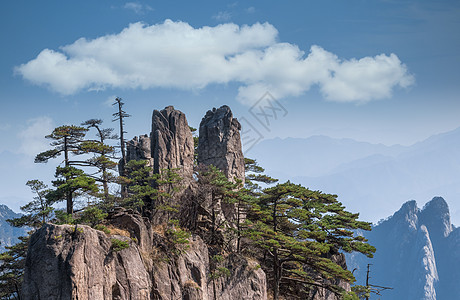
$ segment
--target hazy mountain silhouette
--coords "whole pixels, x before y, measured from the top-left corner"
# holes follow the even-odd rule
[[[22,216],[14,212],[5,205],[0,204],[0,252],[2,252],[6,249],[3,247],[13,245],[19,241],[17,237],[26,235],[27,231],[23,228],[18,228],[10,226],[8,222],[6,222],[7,219],[16,218]]]
[[[408,199],[429,199],[434,196],[442,196],[449,201],[460,199],[460,129],[434,136],[411,146],[388,146],[355,141],[351,139],[336,139],[323,136],[315,136],[304,139],[292,139],[294,138],[265,140],[254,147],[246,156],[257,159],[261,166],[266,168],[267,173],[284,181],[289,179],[294,182],[302,184],[310,188],[336,194],[349,210],[360,212],[363,219],[374,221],[389,215]],[[460,204],[452,202],[451,205],[453,222],[460,221]]]
[[[364,236],[378,249],[373,259],[369,259],[361,255],[355,254],[347,255],[347,264],[350,270],[356,269],[354,273],[358,284],[364,284],[366,279],[366,268],[368,263],[372,264],[370,284],[388,286],[395,289],[381,293],[384,299],[429,300],[444,300],[457,299],[460,294],[460,288],[458,281],[460,274],[459,262],[460,246],[460,230],[455,228],[451,225],[449,207],[442,197],[435,197],[420,211],[415,201],[406,202],[401,208],[389,218],[375,226],[371,232],[365,232]],[[372,299],[378,299],[375,295]]]

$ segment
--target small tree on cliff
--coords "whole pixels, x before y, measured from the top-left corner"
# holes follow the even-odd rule
[[[23,237],[19,237],[20,242],[12,246],[4,247],[8,250],[0,254],[0,299],[10,300],[13,299],[18,300],[22,299],[21,290],[25,265],[25,260],[27,252],[27,247],[29,242],[30,236],[25,236]]]
[[[79,153],[81,143],[88,129],[82,127],[71,125],[65,125],[55,128],[51,134],[45,137],[53,141],[49,144],[54,148],[40,153],[35,158],[35,163],[46,163],[49,159],[56,158],[63,154],[64,156],[64,168],[57,167],[56,176],[60,178],[55,183],[59,185],[66,184],[65,188],[61,188],[59,192],[63,191],[66,193],[55,198],[55,200],[66,200],[66,208],[68,214],[73,214],[73,192],[78,190],[76,176],[84,176],[84,174],[75,170],[71,165],[78,165],[82,161],[70,161],[70,154],[75,154]]]
[[[216,167],[212,165],[208,166],[200,165],[198,168],[197,177],[200,191],[203,198],[201,205],[207,203],[207,208],[210,220],[210,233],[208,242],[212,245],[222,245],[222,241],[220,237],[222,233],[221,229],[225,223],[225,220],[219,218],[219,214],[222,213],[222,204],[229,201],[230,192],[236,189],[237,185],[229,181],[223,173]]]
[[[96,135],[99,140],[86,140],[81,143],[80,148],[83,153],[91,153],[95,155],[85,161],[89,166],[97,168],[97,173],[89,176],[102,184],[103,192],[103,198],[107,204],[109,201],[109,183],[115,182],[116,178],[110,171],[115,169],[117,167],[117,163],[112,159],[115,159],[115,148],[107,144],[107,140],[115,139],[119,137],[113,133],[113,128],[101,128],[102,123],[102,119],[91,119],[82,123],[82,126],[86,126],[88,129],[93,127],[97,131]]]
[[[258,165],[257,160],[249,158],[244,158],[245,168],[245,188],[250,191],[255,195],[260,193],[262,188],[258,183],[262,183],[268,185],[278,182],[278,179],[276,179],[264,174],[265,169]]]
[[[7,220],[12,226],[19,227],[27,226],[35,229],[40,227],[51,218],[53,210],[53,201],[50,199],[49,194],[51,191],[46,184],[41,181],[37,180],[30,180],[25,184],[30,187],[32,192],[35,194],[32,201],[21,207],[20,208],[25,214],[18,218],[12,219]]]
[[[257,217],[251,228],[247,230],[247,235],[269,256],[265,258],[264,265],[269,267],[268,272],[273,288],[274,300],[279,299],[281,285],[287,292],[289,288],[300,284],[307,290],[312,286],[321,286],[339,295],[345,291],[326,279],[340,279],[353,283],[354,278],[351,272],[342,268],[330,259],[330,254],[337,254],[341,251],[350,252],[357,251],[371,257],[375,248],[366,243],[365,238],[354,235],[353,229],[371,230],[370,223],[358,221],[358,214],[347,212],[341,203],[337,201],[336,196],[315,191],[311,191],[304,187],[287,182],[264,190],[263,195],[259,198],[258,205],[253,208]]]
[[[126,133],[124,130],[124,119],[131,116],[123,110],[124,103],[120,97],[116,97],[115,101],[112,105],[117,106],[117,112],[113,114],[113,121],[119,121],[120,135],[119,134],[120,142],[120,147],[122,156],[120,164],[120,175],[126,177],[125,167],[127,163],[125,146],[124,133]],[[128,192],[126,184],[121,184],[121,193],[123,198],[125,198]]]

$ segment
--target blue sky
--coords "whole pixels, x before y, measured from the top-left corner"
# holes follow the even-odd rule
[[[78,124],[89,118],[103,118],[107,126],[112,126],[110,101],[117,95],[125,99],[126,109],[132,116],[127,123],[128,137],[149,132],[152,110],[172,105],[186,113],[190,124],[196,127],[207,109],[224,104],[230,105],[237,117],[250,119],[250,107],[268,90],[289,113],[262,133],[264,138],[279,137],[306,137],[316,134],[350,138],[376,143],[409,145],[435,134],[460,127],[460,3],[456,1],[331,0],[327,1],[200,1],[39,1],[6,0],[2,2],[0,17],[2,47],[0,63],[0,96],[2,116],[0,120],[0,161],[2,170],[0,200],[15,209],[30,196],[24,181],[37,177],[46,180],[51,167],[32,164],[34,154],[47,148],[43,138],[53,127],[67,123]]]

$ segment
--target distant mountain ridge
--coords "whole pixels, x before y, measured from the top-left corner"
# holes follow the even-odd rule
[[[382,299],[429,300],[446,300],[457,299],[460,294],[460,287],[458,283],[460,276],[460,229],[451,225],[449,207],[442,197],[435,197],[425,205],[423,209],[419,209],[415,201],[408,201],[395,213],[389,218],[373,227],[373,231],[362,233],[377,250],[373,259],[369,259],[361,255],[353,254],[347,256],[347,265],[350,270],[356,269],[354,273],[358,284],[364,284],[366,280],[366,268],[368,263],[372,264],[370,284],[392,287],[392,291],[385,291],[382,295]],[[372,299],[378,299],[375,295]]]
[[[460,202],[454,200],[460,199],[460,128],[434,136],[410,146],[374,144],[346,139],[337,139],[324,136],[314,136],[302,139],[298,138],[274,139],[262,141],[245,154],[248,157],[255,158],[268,174],[283,181],[290,180],[304,185],[312,189],[336,194],[350,211],[360,212],[362,219],[374,222],[391,214],[407,199],[429,199],[435,195],[443,196],[450,204],[453,222],[460,223]]]
[[[21,214],[16,213],[7,207],[6,205],[0,204],[0,252],[3,252],[5,250],[5,246],[11,246],[15,244],[20,241],[17,238],[17,237],[26,235],[27,231],[23,228],[19,228],[13,227],[5,220],[9,219],[16,218],[21,216]]]

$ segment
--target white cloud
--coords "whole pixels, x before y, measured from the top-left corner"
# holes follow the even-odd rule
[[[44,85],[61,94],[73,94],[83,90],[118,88],[146,89],[160,87],[168,87],[191,90],[203,88],[210,84],[225,84],[231,82],[240,83],[238,99],[244,103],[250,103],[260,98],[268,89],[277,98],[302,95],[314,85],[318,85],[321,92],[325,98],[332,101],[349,102],[363,102],[390,97],[395,87],[406,88],[414,82],[406,67],[395,54],[382,54],[372,57],[344,60],[318,46],[312,46],[307,54],[293,44],[277,42],[278,33],[275,27],[267,23],[241,26],[230,23],[210,27],[194,28],[186,23],[167,20],[163,23],[150,26],[141,23],[131,24],[120,33],[104,36],[91,40],[82,38],[56,51],[45,49],[34,59],[14,69],[25,79],[39,85]]]
[[[231,13],[226,11],[221,11],[216,14],[212,16],[212,18],[218,21],[223,22],[229,21],[231,18]]]
[[[27,127],[19,132],[18,136],[21,141],[21,144],[19,148],[19,152],[28,156],[34,156],[43,151],[47,150],[49,147],[49,141],[44,137],[51,133],[54,128],[52,119],[48,117],[38,117],[27,121]]]
[[[127,2],[123,7],[123,8],[134,11],[137,14],[143,14],[147,11],[153,11],[153,8],[148,5],[143,5],[137,2]]]

